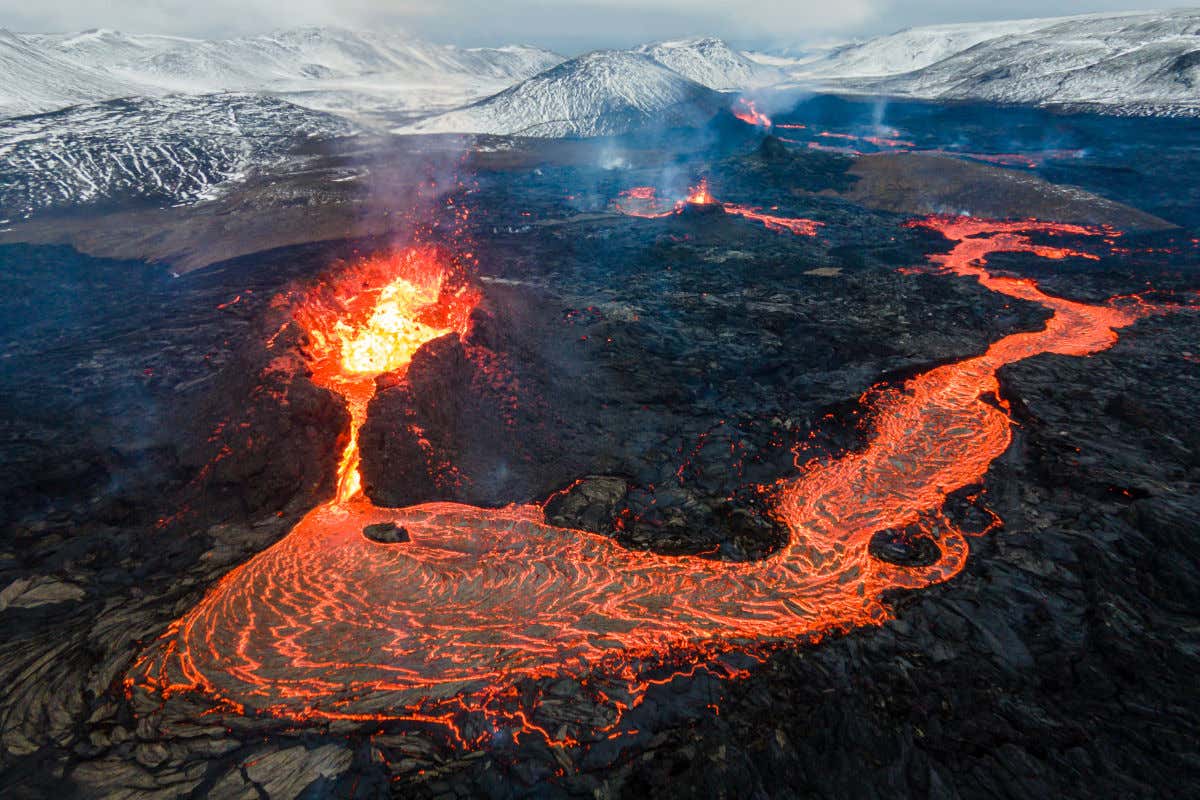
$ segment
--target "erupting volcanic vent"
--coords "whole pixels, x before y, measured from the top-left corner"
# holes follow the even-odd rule
[[[664,206],[664,201],[658,197],[656,188],[648,186],[635,187],[621,193],[613,203],[614,209],[626,215],[647,218],[663,218],[679,214],[691,208],[719,208],[726,213],[757,221],[772,231],[788,231],[796,235],[815,236],[822,223],[810,219],[786,217],[767,213],[753,206],[717,201],[711,192],[706,179],[702,179],[696,186],[691,188],[685,198],[675,201],[672,205]]]
[[[360,491],[358,432],[366,417],[366,406],[374,392],[376,375],[404,368],[422,344],[451,332],[464,333],[468,316],[478,297],[464,286],[450,289],[444,257],[436,248],[412,248],[395,255],[365,260],[332,282],[319,285],[295,312],[295,319],[305,327],[313,344],[309,356],[314,382],[345,397],[352,419],[350,438],[339,467],[336,502],[346,502]]]
[[[640,699],[649,670],[692,670],[726,652],[761,654],[765,647],[888,620],[887,590],[920,588],[955,576],[968,557],[964,534],[940,515],[948,493],[977,482],[1010,442],[1010,420],[997,396],[999,367],[1042,353],[1082,356],[1112,347],[1118,330],[1155,310],[1146,303],[1119,300],[1093,305],[1047,296],[1032,280],[990,275],[984,265],[991,252],[1024,252],[1054,259],[1080,254],[1034,243],[1031,234],[1100,235],[1096,229],[1036,222],[1001,223],[959,218],[932,218],[915,223],[941,232],[956,244],[949,254],[930,257],[933,270],[976,280],[992,291],[1040,304],[1053,314],[1041,330],[1007,335],[978,356],[939,367],[909,380],[902,390],[879,390],[866,395],[874,431],[863,450],[808,465],[772,487],[775,512],[791,532],[787,546],[761,562],[733,563],[626,550],[608,537],[545,525],[538,506],[489,509],[440,502],[395,510],[375,507],[345,482],[337,499],[310,512],[285,539],[229,574],[140,659],[129,680],[132,691],[199,692],[213,700],[286,718],[403,719],[443,722],[465,746],[483,744],[500,723],[559,742],[592,740],[598,732],[583,725],[549,731],[537,724],[538,693],[517,689],[532,678],[605,676],[626,686],[625,700],[612,699],[614,730],[622,712]],[[313,367],[319,381],[361,404],[374,372],[402,366],[422,340],[462,327],[473,298],[442,283],[433,252],[413,251],[396,262],[366,267],[335,286],[323,287],[297,315],[313,332]],[[918,525],[937,543],[931,564],[904,567],[875,559],[868,548],[875,533]],[[408,540],[383,545],[363,537],[364,526],[381,523],[403,526]],[[369,292],[349,291],[378,269],[380,278]]]
[[[697,186],[692,188],[685,200],[685,204],[696,205],[713,205],[717,202],[709,190],[707,179],[703,179]]]
[[[748,124],[759,127],[768,128],[772,128],[772,121],[770,117],[757,109],[755,102],[744,98],[739,98],[732,110],[733,115],[738,119]]]

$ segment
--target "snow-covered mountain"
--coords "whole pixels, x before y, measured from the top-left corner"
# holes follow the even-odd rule
[[[719,91],[736,91],[765,86],[780,82],[784,76],[779,70],[769,65],[754,61],[745,54],[734,49],[722,40],[714,38],[701,38],[678,41],[653,43],[639,47],[635,51],[647,55],[659,63],[700,84]]]
[[[846,78],[892,76],[923,68],[989,40],[1004,36],[1028,33],[1061,21],[1057,18],[939,25],[905,29],[893,34],[881,36],[863,42],[846,44],[828,51],[822,59],[810,62],[800,74]]]
[[[467,106],[420,121],[402,131],[506,134],[548,137],[613,135],[649,125],[671,126],[688,124],[708,118],[723,101],[722,95],[638,52],[596,51],[558,65],[493,96]]]
[[[400,34],[365,32],[326,27],[310,27],[281,31],[266,35],[225,40],[193,42],[190,46],[166,49],[146,60],[127,65],[154,82],[182,89],[192,88],[253,90],[271,87],[282,82],[387,75],[432,79],[455,76],[512,81],[530,76],[563,59],[557,55],[537,48],[517,46],[493,49],[467,49],[429,43]]]
[[[93,69],[57,54],[53,48],[46,47],[0,28],[0,115],[33,113],[97,99],[137,94],[149,91],[148,87],[120,78],[103,69]]]
[[[347,134],[352,130],[344,120],[270,98],[245,93],[114,100],[74,107],[50,113],[9,119],[0,127],[0,214],[5,222],[47,209],[146,200],[170,205],[210,197],[254,171],[284,161],[296,144],[308,140]]]
[[[845,91],[936,99],[959,99],[1032,104],[1093,105],[1111,110],[1144,113],[1200,113],[1200,9],[1161,12],[1105,14],[971,26],[940,26],[914,29],[835,51],[826,58],[792,70],[792,77]]]
[[[77,103],[131,96],[153,96],[176,92],[198,94],[226,91],[270,92],[306,104],[354,109],[407,108],[406,95],[440,87],[448,97],[442,107],[485,96],[563,61],[558,55],[533,47],[463,48],[434,44],[400,34],[353,31],[336,28],[298,28],[260,36],[208,41],[176,37],[132,35],[109,30],[95,30],[77,34],[15,34],[0,31],[0,63],[5,69],[5,87],[0,89],[0,115],[51,111]]]
[[[198,40],[181,37],[143,34],[130,34],[110,29],[92,29],[77,33],[37,34],[20,34],[24,40],[44,50],[83,65],[108,69],[136,63],[168,50],[198,45]]]

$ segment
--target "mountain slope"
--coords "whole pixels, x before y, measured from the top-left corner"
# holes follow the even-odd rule
[[[1146,113],[1200,113],[1200,11],[1186,9],[1166,12],[1107,14],[973,26],[939,26],[911,30],[842,50],[792,73],[796,77],[839,90],[930,99],[978,100],[991,102],[1098,106],[1106,110]]]
[[[124,96],[152,91],[149,87],[115,76],[101,68],[90,69],[57,55],[52,51],[7,30],[0,29],[0,102],[0,113],[15,114],[30,114],[94,100]]]
[[[1023,103],[1174,104],[1200,106],[1200,11],[1158,15],[1102,17],[1062,22],[1025,35],[1007,35],[981,44],[910,75],[881,82],[879,88],[893,92],[929,97]]]
[[[0,205],[6,218],[27,217],[40,210],[100,203],[125,203],[138,199],[174,205],[211,196],[225,184],[244,178],[249,172],[282,161],[299,141],[350,133],[345,121],[276,100],[250,95],[223,94],[186,97],[124,99],[74,107],[51,113],[10,119],[0,129]]]
[[[710,115],[721,101],[720,94],[667,68],[645,55],[624,51],[597,51],[565,62],[482,101],[421,121],[404,132],[448,132],[504,134],[548,137],[613,135],[649,125],[672,126],[690,124]]]
[[[1059,18],[926,26],[906,29],[893,34],[876,37],[865,42],[846,45],[831,51],[824,58],[808,64],[800,74],[808,76],[829,76],[843,78],[892,76],[923,68],[964,51],[978,44],[1004,36],[1031,32],[1059,22]]]
[[[524,78],[562,60],[558,55],[534,48],[465,49],[429,43],[402,35],[312,27],[280,31],[266,35],[225,40],[196,42],[186,47],[169,49],[146,60],[126,66],[145,74],[158,83],[184,89],[198,85],[210,89],[263,89],[279,82],[389,74],[431,78],[454,75],[510,80]]]
[[[670,42],[659,42],[638,47],[635,51],[645,55],[693,81],[718,91],[734,91],[763,86],[779,82],[784,75],[776,68],[755,62],[742,53],[735,50],[722,40],[713,37]]]
[[[56,55],[84,66],[110,69],[150,58],[159,53],[197,44],[198,40],[181,37],[139,34],[131,34],[109,29],[92,29],[77,33],[45,34],[21,34],[26,41]]]
[[[297,28],[260,36],[210,41],[164,36],[136,35],[101,29],[75,34],[13,34],[0,30],[0,66],[5,78],[0,88],[0,114],[40,113],[76,104],[132,95],[153,96],[175,92],[202,94],[224,91],[270,92],[312,107],[343,109],[349,111],[403,109],[416,104],[430,108],[447,107],[490,94],[563,61],[559,55],[533,47],[463,48],[434,44],[399,34],[354,31],[336,28]],[[436,90],[442,90],[446,99],[441,101]]]

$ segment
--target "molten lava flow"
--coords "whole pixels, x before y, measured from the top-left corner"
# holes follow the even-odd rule
[[[788,231],[796,235],[815,236],[819,228],[823,223],[803,218],[791,218],[768,214],[752,207],[729,203],[724,203],[723,207],[727,213],[735,214],[761,223],[770,230],[779,231]]]
[[[691,206],[709,207],[718,205],[726,213],[744,217],[761,223],[771,231],[788,231],[796,235],[814,236],[823,223],[803,218],[793,218],[770,214],[751,206],[717,201],[710,191],[707,179],[703,179],[694,187],[690,188],[686,197],[676,202],[673,207],[664,205],[652,186],[637,187],[621,192],[612,204],[615,210],[626,215],[647,218],[662,218],[677,214]]]
[[[659,218],[669,216],[677,211],[677,206],[672,205],[664,206],[658,197],[656,189],[650,186],[639,186],[621,192],[612,204],[617,211],[628,216],[636,216],[646,218]]]
[[[904,148],[916,148],[916,143],[891,136],[865,135],[861,136],[851,134],[822,131],[816,135],[820,137],[865,142],[880,148],[889,148],[893,149]]]
[[[948,493],[978,482],[1011,440],[1010,420],[998,398],[997,369],[1040,353],[1084,356],[1112,346],[1118,330],[1155,311],[1146,303],[1087,304],[1048,296],[1031,279],[991,275],[984,260],[995,252],[1023,252],[1054,259],[1081,254],[1032,242],[1031,234],[1100,235],[1096,229],[1046,223],[932,218],[915,223],[941,232],[955,244],[950,253],[929,258],[934,270],[975,280],[994,292],[1040,304],[1052,314],[1042,329],[1005,336],[980,355],[933,369],[894,389],[869,393],[873,432],[864,448],[832,460],[811,462],[774,487],[776,513],[790,530],[789,544],[762,562],[738,563],[629,551],[606,536],[545,525],[537,505],[490,509],[439,502],[400,509],[378,508],[354,493],[313,510],[279,543],[228,574],[138,662],[129,685],[166,693],[197,691],[244,711],[255,710],[291,719],[418,720],[444,723],[464,745],[477,746],[492,736],[490,724],[467,736],[461,720],[479,717],[564,743],[596,737],[584,726],[551,732],[534,722],[538,698],[517,685],[525,679],[605,675],[624,684],[633,700],[614,701],[614,726],[647,687],[646,671],[684,660],[711,664],[717,652],[759,653],[765,643],[807,639],[889,619],[885,593],[945,581],[962,569],[968,551],[963,534],[940,513]],[[328,291],[304,311],[312,326],[314,375],[353,403],[372,370],[402,366],[422,338],[462,328],[466,303],[437,285],[433,277],[406,274],[400,289],[385,281],[367,293]],[[940,556],[931,566],[903,567],[876,560],[867,549],[873,533],[915,524],[936,538]],[[385,522],[403,525],[410,541],[384,545],[363,537],[363,526]]]
[[[737,103],[731,111],[736,118],[746,123],[758,127],[769,128],[773,125],[771,118],[757,109],[755,102],[744,98],[739,98]]]

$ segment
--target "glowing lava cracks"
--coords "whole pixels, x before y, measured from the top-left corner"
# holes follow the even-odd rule
[[[1029,233],[1097,234],[1097,230],[1035,222],[1008,223],[936,218],[917,223],[940,231],[956,243],[951,253],[930,258],[933,269],[976,279],[990,290],[1043,305],[1053,314],[1041,330],[1007,335],[978,356],[930,370],[898,389],[872,394],[874,431],[864,449],[830,461],[810,463],[776,486],[776,512],[791,530],[788,545],[762,562],[738,563],[629,551],[605,536],[547,526],[537,506],[486,509],[440,502],[396,510],[374,507],[346,474],[336,499],[311,511],[285,539],[227,575],[140,660],[130,687],[165,692],[196,691],[235,707],[297,719],[321,718],[437,720],[457,732],[462,715],[475,712],[560,741],[574,740],[536,727],[514,687],[525,678],[613,674],[636,690],[647,671],[671,659],[703,663],[719,651],[760,652],[764,643],[817,638],[826,632],[882,623],[890,615],[881,598],[887,589],[924,587],[956,575],[968,555],[963,534],[947,523],[939,525],[941,558],[931,566],[910,569],[881,562],[867,553],[872,533],[938,517],[947,493],[977,482],[1010,442],[1010,421],[996,397],[998,368],[1043,352],[1084,356],[1111,347],[1119,330],[1151,311],[1144,303],[1090,305],[1047,296],[1032,280],[989,275],[982,264],[991,252],[1026,252],[1057,259],[1075,253],[1032,243]],[[383,283],[366,297],[330,295],[298,315],[313,331],[315,377],[347,398],[358,427],[373,372],[402,366],[422,340],[463,327],[470,304],[429,276]],[[381,545],[362,536],[365,524],[400,523],[412,541]],[[475,746],[494,734],[487,728],[459,741]],[[330,316],[343,308],[351,319]],[[346,468],[356,459],[351,443]]]

